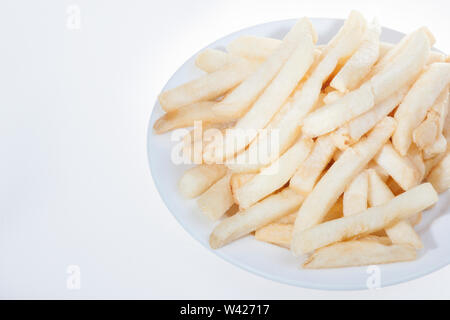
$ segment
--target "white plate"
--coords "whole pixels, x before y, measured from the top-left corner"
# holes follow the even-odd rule
[[[188,166],[182,165],[174,165],[171,160],[171,149],[177,143],[171,140],[171,133],[160,135],[153,135],[152,128],[154,123],[163,113],[158,101],[154,107],[148,130],[148,155],[153,178],[163,200],[170,211],[187,232],[210,250],[224,259],[246,270],[269,279],[292,285],[310,288],[336,290],[347,290],[366,289],[368,278],[375,279],[379,276],[381,287],[410,280],[430,273],[450,263],[450,234],[449,193],[442,194],[438,204],[432,209],[425,212],[422,222],[416,227],[424,242],[425,249],[421,250],[416,261],[379,266],[379,272],[365,267],[319,270],[304,270],[299,268],[299,261],[295,259],[288,250],[254,240],[250,235],[218,250],[211,250],[208,243],[208,238],[215,224],[207,219],[197,208],[195,200],[186,200],[178,193],[177,182]],[[222,49],[232,40],[242,35],[252,35],[282,38],[293,25],[296,20],[284,20],[255,26],[233,33],[218,40],[207,47]],[[167,83],[163,90],[171,88],[186,82],[203,74],[194,66],[195,54],[181,66]],[[318,18],[311,20],[319,36],[318,44],[327,43],[342,25],[343,20]],[[404,34],[383,27],[382,40],[396,44]]]

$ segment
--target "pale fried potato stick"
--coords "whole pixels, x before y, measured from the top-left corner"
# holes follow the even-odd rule
[[[362,38],[367,28],[367,24],[364,18],[358,11],[352,10],[349,15],[343,26],[333,38],[329,42],[329,43],[322,48],[323,55],[326,56],[331,50],[340,45],[345,38],[348,37],[352,30],[357,30],[362,32],[358,41],[358,46],[362,39]],[[357,46],[352,50],[353,52],[345,56],[340,60],[346,60],[352,55],[355,50],[356,52]]]
[[[401,156],[393,147],[391,143],[387,143],[375,157],[374,159],[376,163],[386,170],[393,179],[401,186],[403,190],[407,190],[419,183],[421,178],[419,170],[415,166],[413,162],[406,156]]]
[[[447,191],[450,187],[450,152],[447,151],[446,155],[444,157],[431,171],[426,180],[433,184],[436,190],[440,193]]]
[[[408,50],[407,45],[410,45],[410,40],[415,38],[418,34],[425,35],[428,39],[430,47],[435,43],[435,39],[431,32],[425,27],[421,27],[415,31],[403,37],[400,42],[395,45],[384,43],[382,41],[380,48],[382,54],[376,64],[369,73],[368,78],[370,78],[384,69],[391,63]]]
[[[307,159],[302,163],[290,181],[290,187],[301,194],[307,195],[312,191],[319,177],[332,158],[333,155],[336,149],[330,136],[328,134],[317,139],[311,152]]]
[[[227,51],[232,54],[237,55],[249,59],[260,59],[264,60],[268,58],[276,49],[278,49],[282,42],[281,40],[270,38],[253,36],[249,35],[245,35],[238,38],[232,41],[227,47]]]
[[[424,158],[429,159],[435,156],[439,153],[445,152],[447,148],[447,142],[443,134],[444,125],[447,118],[449,106],[449,91],[447,86],[436,100],[432,107],[428,110],[426,118],[413,132],[413,141],[420,149],[424,151]]]
[[[447,149],[447,142],[446,138],[442,135],[439,135],[437,140],[430,146],[423,150],[423,158],[426,159],[430,159],[436,156],[436,155],[444,153]]]
[[[295,222],[296,216],[296,212],[294,212],[290,214],[281,218],[274,222],[274,223],[285,224],[293,224]]]
[[[319,248],[341,241],[353,238],[353,237],[366,235],[388,227],[399,221],[406,219],[412,216],[416,213],[422,211],[436,203],[438,200],[438,195],[430,183],[424,183],[405,192],[394,198],[385,204],[375,207],[370,208],[363,212],[355,215],[326,222],[303,231],[296,236],[294,228],[294,237],[291,245],[295,245],[297,254],[307,253]]]
[[[394,44],[381,41],[380,40],[379,53],[379,58],[378,56],[377,64],[381,61],[388,52],[395,46]]]
[[[426,171],[426,168],[424,160],[422,156],[422,152],[413,144],[410,148],[408,152],[407,156],[411,161],[413,163],[419,174],[418,179],[418,181],[422,181],[424,179]]]
[[[296,212],[288,215],[281,218],[275,222],[271,223],[260,229],[256,230],[255,237],[259,240],[264,241],[278,245],[286,248],[290,248],[290,244],[292,240],[293,225],[295,221],[296,217]],[[327,214],[324,221],[328,221],[343,217],[343,202],[341,197],[333,206]]]
[[[296,48],[303,36],[307,34],[315,38],[315,32],[309,20],[304,18],[297,22],[295,26],[290,30],[283,40],[282,44],[265,60],[255,72],[237,87],[222,101],[214,107],[214,111],[226,117],[241,117],[255,101],[261,93],[270,83],[277,74]]]
[[[430,173],[433,168],[445,157],[448,151],[447,149],[447,152],[442,153],[430,159],[424,160],[425,168],[425,172],[424,176],[427,177]]]
[[[442,91],[450,82],[450,63],[433,63],[426,71],[422,73],[418,80],[414,84],[397,110],[395,116],[398,122],[398,125],[392,139],[394,147],[398,150],[401,155],[405,156],[412,142],[414,129],[416,129],[425,118],[428,110],[436,100]]]
[[[416,257],[416,251],[412,247],[405,245],[387,245],[383,239],[378,240],[373,237],[369,237],[356,240],[341,242],[316,250],[303,265],[303,268],[310,269],[336,268],[369,265],[374,265],[414,260]]]
[[[426,63],[427,65],[430,64],[437,62],[446,62],[447,57],[446,55],[436,51],[430,51],[430,53]],[[380,53],[379,60],[381,60],[395,45],[388,43],[384,42],[380,42]],[[430,32],[430,40],[434,42],[434,41]]]
[[[368,111],[356,118],[352,120],[347,124],[345,125],[348,129],[348,134],[353,143],[357,141],[365,134],[369,131],[380,121],[390,114],[391,111],[395,109],[402,100],[406,94],[408,88],[404,87],[383,101],[375,105],[372,109]]]
[[[231,168],[231,170],[240,172],[253,171],[258,168],[264,167],[279,157],[296,139],[300,133],[301,122],[304,118],[314,107],[317,103],[321,90],[323,84],[328,78],[337,66],[338,61],[350,56],[357,48],[361,40],[365,30],[365,20],[360,14],[353,12],[344,24],[334,39],[339,39],[333,42],[333,46],[329,44],[321,57],[314,62],[310,74],[307,79],[299,88],[295,93],[291,100],[282,108],[283,112],[271,125],[271,130],[278,130],[279,138],[279,152],[271,153],[270,157],[265,157],[259,165],[252,164],[247,167],[243,165]],[[258,159],[258,155],[260,147],[264,147],[271,144],[265,140],[270,139],[269,135],[259,135],[257,139],[252,142],[245,153],[244,157],[248,159]]]
[[[350,216],[361,212],[367,209],[368,197],[368,190],[369,186],[368,181],[368,175],[367,170],[363,170],[358,176],[357,175],[349,185],[345,191],[343,197],[343,216]]]
[[[256,229],[255,236],[256,240],[262,241],[274,244],[285,248],[289,248],[292,236],[293,225],[291,224],[272,223],[257,230]]]
[[[161,134],[169,131],[174,129],[193,126],[195,121],[202,121],[203,124],[222,123],[224,122],[224,118],[218,115],[213,112],[212,107],[215,103],[210,101],[206,101],[204,102],[198,102],[188,106],[181,107],[174,111],[169,112],[165,114],[155,122],[153,127],[156,134]]]
[[[200,165],[189,169],[184,173],[179,182],[179,189],[183,196],[188,198],[192,198],[196,197],[200,195],[208,189],[214,183],[225,175],[227,171],[226,167],[222,165]]]
[[[428,65],[433,63],[440,62],[449,62],[447,61],[446,61],[447,57],[446,55],[435,51],[431,51],[426,64]]]
[[[371,77],[370,82],[375,98],[375,103],[378,103],[386,99],[398,90],[404,86],[412,83],[420,73],[425,65],[431,46],[429,34],[423,29],[420,29],[413,33],[403,49],[389,61],[384,68],[377,72]]]
[[[338,100],[344,96],[344,93],[343,93],[336,90],[328,93],[323,97],[323,104],[327,105],[330,104],[331,104]]]
[[[233,195],[232,194],[230,184],[230,174],[228,174],[219,180],[214,184],[197,199],[197,203],[201,211],[212,220],[217,220],[223,216],[232,206],[234,203]]]
[[[238,58],[234,61],[226,65],[214,72],[206,74],[201,77],[169,90],[162,92],[159,97],[159,101],[163,109],[167,112],[174,111],[180,107],[192,104],[196,102],[215,99],[221,96],[231,89],[235,87],[247,78],[255,71],[259,64],[255,62],[249,61],[242,58]]]
[[[356,89],[357,87],[368,73],[379,57],[379,40],[381,29],[377,23],[373,23],[366,31],[366,32],[359,48],[344,65],[330,83],[330,86],[341,92],[345,92]]]
[[[249,208],[223,220],[220,224],[215,227],[210,237],[209,241],[211,248],[216,249],[221,247],[260,228],[289,214],[298,209],[303,200],[302,196],[286,187],[285,189],[268,197]]]
[[[394,130],[395,126],[395,120],[388,117],[377,125],[369,135],[351,148],[347,149],[329,169],[319,181],[311,192],[298,212],[294,230],[293,247],[292,247],[294,254],[299,254],[298,240],[302,231],[321,223],[326,214],[339,197],[345,190],[347,186],[364,168],[373,157],[381,148],[389,138]]]
[[[233,61],[234,56],[227,53],[223,51],[215,49],[208,48],[198,54],[195,61],[195,65],[200,69],[206,72],[210,73],[218,70],[229,63]]]
[[[315,137],[332,132],[337,128],[354,118],[364,113],[373,107],[375,98],[370,85],[364,85],[359,88],[351,92],[340,98],[331,104],[322,107],[313,112],[304,119],[303,124],[302,131],[306,136]]]
[[[235,191],[235,196],[236,200],[240,207],[246,209],[268,195],[281,188],[294,174],[297,169],[309,154],[314,144],[312,140],[308,139],[301,139],[288,150],[276,161],[264,169],[241,187]]]
[[[233,196],[235,200],[237,203],[236,199],[235,194],[236,196],[236,191],[249,181],[256,175],[252,173],[237,173],[231,175],[230,183]]]
[[[297,47],[276,76],[257,100],[245,115],[237,121],[236,125],[231,129],[227,131],[224,142],[224,148],[219,148],[215,145],[208,146],[207,148],[212,148],[213,152],[210,159],[208,150],[205,150],[205,156],[210,161],[228,159],[243,150],[257,135],[259,130],[265,128],[273,117],[282,106],[299,82],[304,76],[313,62],[314,56],[314,45],[311,33],[303,33],[298,42]],[[245,143],[238,143],[244,139]]]
[[[394,245],[395,244],[404,244],[409,245],[417,249],[421,249],[423,246],[422,241],[411,225],[410,221],[406,220],[402,220],[385,229],[386,233]],[[371,207],[375,207],[387,203],[395,197],[391,190],[389,188],[373,170],[369,170],[369,183],[370,183],[368,200]]]
[[[195,65],[200,69],[208,73],[211,73],[216,71],[228,64],[232,63],[241,58],[223,51],[210,48],[208,48],[198,54],[195,61]],[[249,59],[255,63],[261,64],[264,60],[254,59]]]

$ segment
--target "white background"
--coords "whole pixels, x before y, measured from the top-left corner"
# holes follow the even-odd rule
[[[436,47],[450,53],[448,0],[410,1],[389,0],[367,1],[323,0],[301,1],[260,0],[244,1],[181,0],[141,1],[84,0],[24,1],[1,1],[0,11],[0,298],[143,298],[228,299],[405,298],[450,298],[450,266],[420,279],[379,290],[351,292],[330,292],[297,288],[264,279],[230,265],[201,246],[180,227],[160,199],[149,172],[146,151],[146,134],[149,117],[156,97],[165,83],[181,64],[193,54],[218,38],[240,29],[260,23],[303,16],[345,18],[351,9],[358,9],[368,18],[377,16],[382,25],[407,33],[421,25],[427,25],[437,38]],[[81,272],[81,290],[67,290],[68,265],[79,265]],[[67,7],[72,4],[77,5],[81,14],[81,30],[67,29]]]

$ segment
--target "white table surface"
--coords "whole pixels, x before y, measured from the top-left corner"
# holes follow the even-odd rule
[[[448,13],[450,6],[447,0],[345,1],[256,0],[234,1],[191,0],[139,1],[85,0],[1,1],[0,8],[0,87],[0,246],[0,298],[56,298],[275,299],[358,298],[362,299],[405,298],[450,298],[450,266],[422,278],[392,287],[363,291],[331,292],[297,288],[260,278],[229,264],[205,249],[180,227],[161,201],[149,172],[146,151],[146,131],[153,104],[163,85],[183,62],[202,47],[231,32],[260,23],[303,16],[345,18],[351,9],[360,10],[368,19],[376,16],[383,25],[406,33],[426,24],[437,38],[436,47],[450,53]],[[72,264],[80,270],[80,289],[66,284],[74,277],[66,272]],[[77,26],[77,10],[80,18]]]

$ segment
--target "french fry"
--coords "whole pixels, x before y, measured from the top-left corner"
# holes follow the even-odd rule
[[[227,47],[227,51],[232,54],[237,55],[249,59],[264,60],[268,58],[276,49],[278,49],[282,42],[281,40],[271,38],[254,36],[248,35],[250,36],[242,36],[232,41]]]
[[[216,99],[224,94],[231,89],[235,87],[247,78],[255,71],[259,64],[255,62],[249,61],[242,58],[239,58],[234,61],[226,65],[214,72],[206,74],[196,79],[174,88],[161,93],[159,97],[159,101],[163,109],[167,112],[174,111],[180,107],[190,105],[197,102]]]
[[[410,49],[407,45],[411,42],[410,40],[415,38],[418,34],[427,36],[430,47],[435,43],[435,39],[431,32],[426,27],[422,27],[402,38],[400,42],[395,45],[389,44],[382,42],[380,44],[380,57],[375,66],[374,66],[369,74],[368,78],[370,78],[374,75],[387,68],[389,64],[390,64],[403,54],[404,54]]]
[[[404,244],[409,245],[417,249],[421,249],[423,246],[422,242],[409,221],[407,220],[402,220],[385,229],[386,233],[394,245],[395,244]],[[370,170],[369,173],[370,190],[368,199],[370,206],[375,207],[386,203],[392,200],[395,196],[389,188],[380,178],[374,170]]]
[[[369,265],[374,265],[397,262],[414,260],[416,257],[416,252],[413,247],[402,245],[389,245],[384,243],[384,239],[378,240],[373,237],[341,242],[325,247],[319,249],[314,252],[303,265],[303,268],[310,269],[336,268]]]
[[[154,132],[157,134],[161,134],[169,131],[174,129],[193,126],[195,121],[201,121],[205,124],[220,123],[224,123],[224,118],[218,115],[213,112],[212,107],[215,103],[210,101],[204,102],[198,102],[188,106],[181,107],[174,111],[169,112],[165,114],[154,123]]]
[[[427,177],[435,166],[445,157],[447,152],[446,153],[442,153],[430,159],[428,159],[424,160],[425,167],[425,171],[424,176]]]
[[[313,61],[314,57],[314,47],[313,38],[310,32],[304,32],[297,43],[297,47],[276,76],[257,100],[244,116],[238,120],[235,126],[227,132],[224,142],[223,147],[218,149],[216,145],[207,146],[214,152],[208,160],[212,161],[217,160],[228,159],[243,150],[258,134],[257,130],[265,128],[270,121],[286,100],[306,73]],[[205,157],[209,156],[208,150],[205,150]],[[238,143],[244,139],[248,143]]]
[[[291,213],[297,209],[303,201],[303,197],[290,189],[287,188],[268,197],[249,208],[221,221],[214,229],[210,237],[209,241],[211,248],[216,249],[221,247],[258,229]]]
[[[329,85],[340,92],[346,92],[350,90],[354,90],[361,82],[368,73],[379,57],[379,40],[381,29],[377,23],[374,23],[367,29],[363,39],[359,48],[348,60],[333,79]]]
[[[407,190],[416,185],[420,182],[421,177],[420,173],[411,160],[406,156],[401,156],[393,147],[391,143],[387,143],[375,157],[374,159],[376,163],[386,170],[389,174],[398,184],[403,190]]]
[[[438,62],[446,62],[447,57],[446,55],[435,51],[431,51],[427,60],[427,65]]]
[[[439,193],[447,191],[450,187],[450,152],[447,152],[443,159],[433,168],[427,178],[427,179]]]
[[[201,211],[212,220],[218,220],[231,208],[234,203],[233,196],[231,191],[230,182],[230,176],[228,173],[214,184],[197,199],[197,203]]]
[[[331,104],[335,102],[344,96],[344,93],[340,92],[336,90],[337,91],[332,91],[326,94],[323,98],[323,103],[326,105]]]
[[[341,59],[346,60],[356,51],[358,47],[361,42],[367,28],[367,24],[363,16],[358,12],[353,10],[350,13],[342,28],[338,32],[329,42],[329,43],[322,48],[323,57],[324,56],[328,55],[333,49],[342,45],[343,40],[347,37],[357,35],[353,32],[358,32],[358,42],[356,47],[352,48],[352,52],[350,52]]]
[[[196,66],[200,69],[208,73],[211,73],[219,70],[228,64],[233,63],[241,58],[234,55],[220,50],[208,48],[198,54],[195,61]],[[260,64],[264,61],[262,60],[254,59],[250,59],[253,63]],[[242,62],[246,61],[241,59]]]
[[[345,150],[350,146],[357,142],[362,136],[368,132],[380,121],[390,114],[401,101],[407,93],[408,87],[405,86],[385,100],[377,104],[368,111],[353,119],[339,128],[331,134],[336,147],[341,150]]]
[[[444,153],[447,149],[447,145],[448,145],[446,138],[441,134],[439,134],[438,138],[432,145],[428,147],[423,150],[423,158],[425,159],[429,159],[435,157],[436,155]]]
[[[351,182],[345,191],[343,197],[343,216],[350,216],[361,212],[367,209],[368,193],[368,175],[366,170],[364,170]]]
[[[336,149],[330,136],[326,135],[317,139],[311,152],[307,159],[302,163],[290,181],[290,187],[294,190],[302,194],[306,195],[310,193],[314,187],[320,175],[330,161]]]
[[[426,170],[426,168],[424,160],[422,156],[422,152],[414,145],[412,145],[409,150],[407,156],[414,165],[418,172],[418,181],[422,181],[425,176]]]
[[[322,177],[308,196],[297,214],[295,225],[292,250],[295,255],[300,254],[299,241],[302,231],[321,223],[326,214],[344,191],[347,186],[364,168],[390,137],[395,128],[395,119],[387,117],[377,125],[367,137],[362,139],[351,148],[347,149]]]
[[[227,170],[226,166],[220,165],[199,165],[188,170],[184,173],[179,182],[179,189],[182,195],[188,198],[192,198],[196,197],[200,195],[204,192],[212,185],[226,174]]]
[[[430,51],[431,46],[429,33],[424,29],[419,29],[418,31],[414,32],[406,43],[404,48],[388,62],[384,68],[373,75],[369,80],[375,97],[375,103],[378,103],[386,99],[401,88],[413,82],[423,69]]]
[[[240,188],[249,181],[255,176],[255,174],[249,173],[237,173],[231,175],[230,183],[233,196],[236,202],[236,200],[235,195],[237,190]]]
[[[429,56],[426,63],[427,65],[430,64],[437,62],[446,62],[447,57],[446,55],[436,51],[430,51]],[[379,52],[379,56],[378,61],[380,61],[390,50],[394,48],[395,45],[390,43],[384,42],[380,42]],[[430,36],[430,40],[434,42]]]
[[[285,224],[293,224],[295,221],[296,217],[296,213],[294,212],[290,214],[281,218],[274,222],[274,223]]]
[[[208,48],[198,54],[195,61],[195,65],[200,69],[206,72],[210,73],[218,70],[229,63],[233,61],[234,56],[227,53],[223,51],[215,49]]]
[[[289,139],[289,144],[284,143],[281,146],[279,142],[284,140],[278,127],[278,124],[291,107],[291,102],[286,102],[270,122],[266,128],[259,133],[256,139],[251,142],[247,149],[236,155],[232,160],[225,163],[232,172],[249,173],[256,173],[276,160],[296,141]]]
[[[335,129],[372,108],[374,104],[374,96],[371,87],[368,85],[364,85],[359,88],[347,94],[333,103],[322,107],[313,112],[304,119],[303,124],[302,131],[306,136],[315,137],[334,131]]]
[[[285,150],[296,140],[300,133],[301,122],[317,103],[323,83],[327,80],[336,67],[339,61],[351,55],[357,48],[364,34],[366,21],[359,13],[352,12],[342,28],[335,37],[336,41],[324,48],[324,52],[320,58],[316,60],[311,68],[310,75],[295,93],[290,101],[282,108],[283,112],[271,126],[271,130],[278,130],[279,138],[279,147],[280,153],[273,153],[268,157],[265,158],[266,162],[260,162],[259,168],[266,166],[272,161],[276,160],[279,156]],[[257,139],[250,144],[246,153],[245,157],[252,159],[258,158],[259,146],[267,146],[271,143],[266,141],[269,135],[260,135]],[[249,169],[242,165],[241,168],[232,168],[233,171],[244,172],[247,170],[254,170],[259,166],[252,164]]]
[[[282,44],[264,61],[256,71],[236,88],[222,101],[213,108],[217,113],[228,118],[231,117],[239,117],[246,112],[255,101],[261,93],[271,82],[294,51],[304,35],[308,34],[314,38],[316,38],[312,25],[308,19],[303,18],[290,30],[283,40]]]
[[[434,63],[426,70],[414,84],[396,111],[395,117],[398,121],[398,125],[392,139],[393,144],[397,151],[402,155],[406,154],[412,142],[414,129],[416,129],[425,118],[428,110],[436,100],[442,91],[450,82],[450,63]]]
[[[306,158],[310,152],[313,146],[313,141],[309,139],[301,139],[288,150],[276,161],[269,166],[265,168],[258,174],[240,188],[236,190],[235,195],[237,202],[241,208],[246,209],[258,201],[282,187],[292,177],[299,166]]]
[[[377,63],[381,61],[388,52],[395,46],[394,44],[381,41],[380,40],[379,52],[379,56],[377,62]]]
[[[394,198],[385,204],[375,207],[370,208],[363,212],[355,215],[326,222],[303,231],[296,236],[294,228],[294,235],[292,245],[298,254],[303,253],[307,253],[319,248],[341,241],[353,238],[353,237],[366,235],[388,227],[397,222],[408,218],[412,216],[416,213],[422,211],[431,206],[438,201],[438,195],[430,183],[424,183],[405,192]]]
[[[255,233],[255,239],[261,241],[271,243],[285,248],[289,248],[292,236],[293,226],[292,224],[285,224],[273,223],[258,229]]]
[[[346,126],[348,129],[348,135],[352,142],[356,142],[365,134],[369,131],[380,121],[385,117],[389,115],[391,111],[395,109],[407,93],[407,87],[404,87],[383,101],[377,104],[371,109],[358,117],[350,121]]]
[[[275,244],[286,248],[290,248],[290,244],[292,240],[293,224],[296,218],[296,212],[288,215],[281,218],[275,222],[269,224],[264,227],[257,230],[255,234],[255,239]],[[340,218],[343,216],[343,202],[341,197],[330,210],[325,217],[324,221],[328,221]]]
[[[413,132],[413,141],[418,147],[424,151],[424,155],[426,159],[430,159],[440,153],[444,152],[447,148],[447,142],[443,134],[444,125],[448,114],[449,102],[449,91],[447,87],[442,92],[438,97],[432,107],[428,111],[425,119]]]

